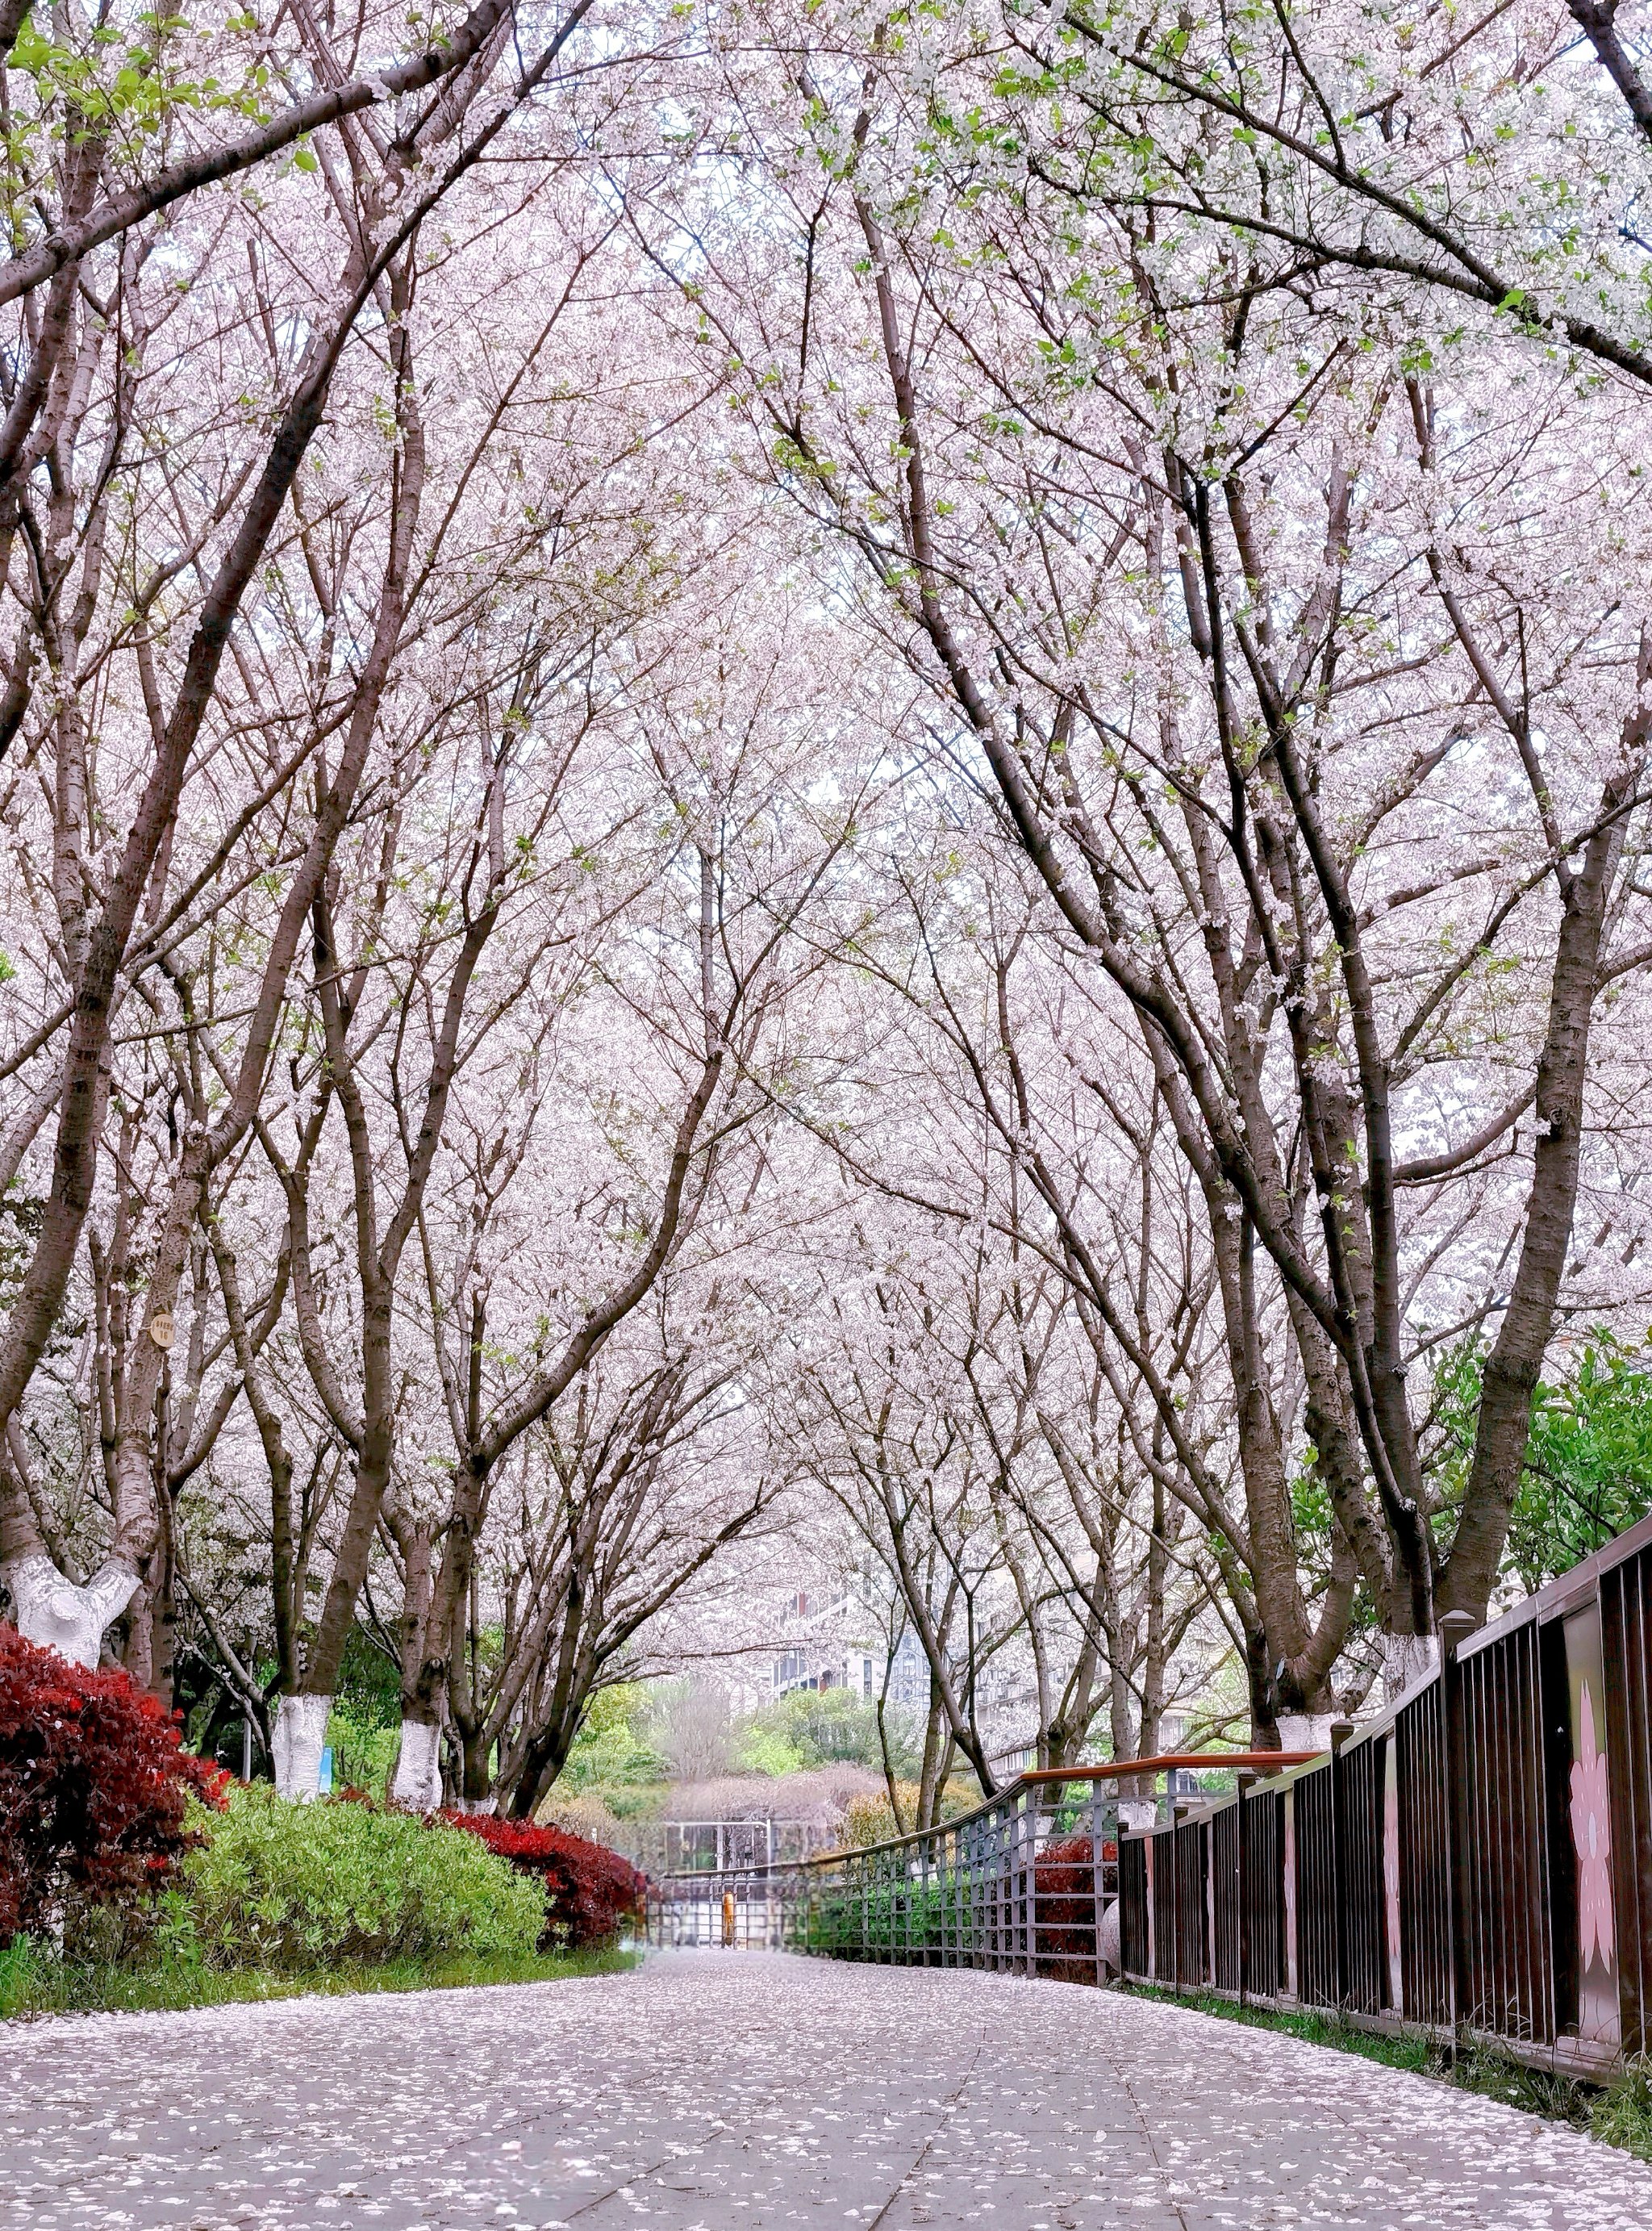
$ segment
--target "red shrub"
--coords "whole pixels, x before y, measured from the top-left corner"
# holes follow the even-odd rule
[[[545,1950],[561,1942],[574,1949],[608,1942],[642,1908],[647,1878],[618,1853],[555,1827],[505,1820],[494,1815],[452,1812],[437,1816],[446,1824],[472,1833],[519,1871],[543,1879],[552,1899]]]
[[[1093,1843],[1087,1836],[1074,1835],[1048,1844],[1037,1857],[1034,1872],[1040,1973],[1062,1980],[1096,1981],[1096,1909]],[[1117,1859],[1116,1844],[1105,1842],[1100,1852],[1104,1864]]]
[[[88,1671],[24,1639],[9,1625],[0,1624],[0,1942],[61,1922],[70,1927],[91,1908],[112,1909],[125,1927],[142,1918],[170,1879],[178,1859],[199,1840],[183,1825],[190,1794],[218,1805],[227,1775],[183,1750],[178,1721],[119,1669]]]

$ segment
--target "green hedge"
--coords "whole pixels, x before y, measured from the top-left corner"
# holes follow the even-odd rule
[[[923,1951],[937,1951],[970,1941],[971,1911],[965,1893],[959,1886],[914,1883],[901,1886],[884,1883],[828,1891],[809,1907],[801,1937],[802,1948],[841,1957],[875,1959]]]
[[[546,1924],[543,1888],[462,1832],[425,1826],[419,1818],[345,1801],[287,1803],[263,1785],[235,1789],[226,1814],[203,1818],[210,1840],[189,1856],[183,1869],[181,1921],[202,1957],[212,1965],[297,1971],[330,1963],[433,1959],[452,1955],[500,1957],[532,1955]]]

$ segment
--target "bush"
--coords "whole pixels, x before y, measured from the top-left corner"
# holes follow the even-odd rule
[[[190,1821],[190,1800],[215,1806],[226,1778],[221,1769],[184,1751],[177,1719],[120,1669],[87,1670],[26,1640],[10,1626],[0,1625],[0,1945],[24,1933],[59,1932],[70,1948],[87,1934],[93,1914],[107,1915],[119,1951],[150,1925],[157,1898],[174,1879],[180,1862],[200,1840],[202,1814]]]
[[[1074,1835],[1049,1843],[1036,1859],[1035,1891],[1038,1945],[1038,1973],[1057,1980],[1096,1982],[1096,1909],[1094,1849],[1090,1837]],[[1103,1863],[1116,1861],[1117,1846],[1110,1841],[1102,1845]]]
[[[822,1691],[796,1690],[754,1716],[744,1733],[741,1746],[745,1762],[766,1772],[787,1771],[839,1763],[855,1763],[881,1772],[884,1763],[883,1739],[880,1737],[875,1704],[846,1687]],[[917,1732],[911,1716],[897,1705],[886,1708],[885,1731],[890,1748],[890,1762],[899,1777],[914,1775],[920,1766]]]
[[[543,1947],[557,1943],[577,1950],[609,1942],[642,1910],[647,1878],[621,1855],[557,1827],[503,1820],[494,1815],[455,1813],[439,1816],[448,1826],[474,1838],[513,1868],[541,1883],[549,1900]]]
[[[210,1839],[184,1862],[187,1913],[203,1957],[216,1967],[246,1966],[291,1971],[332,1963],[429,1959],[453,1955],[507,1956],[532,1954],[545,1931],[546,1917],[542,1891],[467,1836],[424,1825],[417,1816],[342,1800],[294,1805],[262,1785],[237,1788]]]
[[[852,1796],[845,1806],[841,1849],[861,1849],[894,1840],[911,1831],[911,1823],[916,1820],[921,1796],[920,1785],[911,1781],[896,1783],[905,1828],[901,1828],[886,1790]],[[976,1808],[981,1802],[978,1791],[968,1790],[954,1780],[941,1793],[939,1818],[944,1823]]]
[[[894,1840],[903,1833],[886,1791],[854,1794],[845,1804],[841,1840],[842,1849],[862,1849]],[[908,1820],[915,1814],[916,1804],[902,1804]],[[901,1789],[902,1797],[906,1798],[906,1787]]]
[[[335,1794],[354,1791],[382,1800],[385,1798],[399,1748],[400,1723],[388,1727],[360,1717],[341,1707],[335,1707],[328,1719],[326,1741],[332,1751],[332,1789]]]
[[[865,1885],[834,1886],[806,1905],[798,1937],[805,1950],[849,1958],[907,1960],[922,1952],[945,1953],[969,1942],[971,1925],[968,1890],[958,1883],[874,1881]]]
[[[639,1731],[638,1723],[650,1706],[648,1691],[642,1684],[620,1684],[597,1691],[591,1698],[558,1782],[558,1794],[631,1788],[645,1789],[666,1778],[665,1761]]]

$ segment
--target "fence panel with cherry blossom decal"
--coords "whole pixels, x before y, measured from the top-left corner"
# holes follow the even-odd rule
[[[1126,1979],[1279,2006],[1326,2008],[1370,2027],[1411,2027],[1493,2041],[1537,2064],[1591,2075],[1652,2048],[1652,1520],[1476,1633],[1466,1620],[1447,1620],[1441,1667],[1381,1714],[1334,1731],[1331,1755],[1263,1778],[1245,1771],[1232,1794],[1176,1807],[1177,1818],[1120,1839],[1120,1962]]]

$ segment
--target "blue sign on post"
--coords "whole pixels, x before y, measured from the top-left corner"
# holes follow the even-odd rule
[[[332,1747],[325,1747],[321,1753],[318,1780],[318,1794],[324,1795],[330,1794],[332,1789],[333,1753]]]

